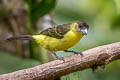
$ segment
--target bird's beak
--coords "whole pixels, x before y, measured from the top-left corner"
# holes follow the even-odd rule
[[[83,33],[83,35],[87,35],[87,29],[82,29],[79,31]]]

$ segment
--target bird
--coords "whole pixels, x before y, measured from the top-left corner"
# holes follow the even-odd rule
[[[85,22],[78,20],[77,21],[73,21],[75,22],[60,25],[51,27],[51,28],[46,29],[42,31],[38,34],[32,35],[23,35],[10,37],[6,38],[7,41],[22,40],[33,40],[39,45],[51,52],[55,54],[53,55],[55,55],[57,59],[59,59],[61,58],[57,56],[55,52],[57,51],[72,52],[76,54],[79,52],[68,50],[68,49],[72,47],[79,42],[84,35],[88,35],[87,34],[89,27],[89,25]]]

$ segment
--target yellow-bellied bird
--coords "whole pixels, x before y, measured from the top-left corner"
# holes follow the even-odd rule
[[[85,35],[87,35],[87,32],[89,27],[87,23],[80,21],[75,21],[75,22],[68,24],[64,24],[60,25],[50,28],[47,29],[42,31],[43,32],[39,32],[41,33],[37,35],[24,35],[13,37],[12,37],[5,39],[9,41],[16,40],[35,40],[36,44],[37,42],[39,46],[40,45],[50,51],[54,53],[57,51],[62,51],[60,50],[67,52],[72,52],[77,53],[74,51],[69,51],[68,49],[70,48],[80,41],[81,38]],[[55,54],[53,54],[56,56],[57,59],[59,57]]]

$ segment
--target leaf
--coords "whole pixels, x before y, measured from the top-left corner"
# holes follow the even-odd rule
[[[112,27],[111,25],[112,29],[116,29],[120,28],[120,15],[117,15],[117,17],[116,15],[112,21]]]
[[[38,1],[32,0],[25,0],[26,4],[27,3],[29,10],[28,8],[33,24],[35,22],[43,16],[48,13],[55,7],[56,1],[57,0],[42,0]]]

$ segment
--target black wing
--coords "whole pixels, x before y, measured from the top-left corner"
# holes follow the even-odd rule
[[[60,39],[64,37],[64,33],[65,35],[69,30],[70,32],[70,24],[62,24],[64,25],[60,25],[56,27],[49,28],[39,33],[41,34],[49,36],[55,38]]]

